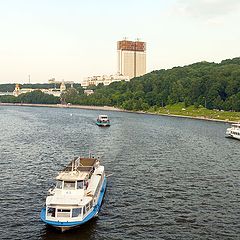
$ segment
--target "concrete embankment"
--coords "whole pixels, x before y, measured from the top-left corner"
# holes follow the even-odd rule
[[[61,108],[74,108],[90,110],[98,110],[115,111],[124,111],[124,110],[113,107],[107,106],[90,106],[80,105],[62,104],[36,104],[18,103],[0,103],[0,106],[17,106],[34,107],[44,107]]]
[[[182,115],[170,114],[160,113],[156,113],[140,111],[132,111],[121,109],[115,107],[107,106],[90,106],[82,105],[62,104],[36,104],[18,103],[0,103],[0,106],[16,106],[35,107],[43,107],[62,108],[72,108],[79,109],[94,110],[113,111],[124,112],[141,114],[158,115],[172,117],[186,118],[198,120],[212,121],[219,122],[232,123],[236,123],[237,121],[224,120],[218,119],[214,119],[202,116],[195,117],[191,116]]]

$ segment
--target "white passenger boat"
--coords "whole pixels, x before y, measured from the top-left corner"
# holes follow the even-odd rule
[[[104,166],[100,165],[100,160],[92,157],[86,158],[79,157],[70,162],[70,164],[61,171],[56,178],[56,186],[49,190],[46,200],[46,205],[41,212],[41,220],[47,224],[56,228],[62,231],[64,231],[83,224],[90,220],[97,215],[100,209],[106,188],[106,184],[107,182],[104,170]]]
[[[229,137],[234,138],[240,140],[240,123],[235,123],[237,124],[232,124],[230,128],[227,128],[226,133],[226,137]]]
[[[97,119],[96,124],[101,127],[109,127],[111,125],[110,122],[110,121],[107,115],[99,115]]]

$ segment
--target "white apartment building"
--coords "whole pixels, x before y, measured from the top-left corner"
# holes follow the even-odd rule
[[[85,78],[84,80],[81,84],[82,87],[85,88],[89,86],[96,86],[101,83],[102,84],[105,86],[111,84],[113,82],[126,81],[130,81],[130,78],[128,76],[116,75],[104,75],[102,76],[94,76]]]
[[[130,79],[134,77],[142,76],[142,75],[146,74],[146,44],[145,42],[135,41],[121,40],[123,41],[118,41],[117,45],[118,57],[118,73],[122,75],[129,76]]]
[[[44,93],[56,96],[56,97],[60,97],[61,93],[64,93],[62,92],[66,91],[66,87],[64,82],[62,82],[59,89],[52,88],[50,89],[40,89],[24,88],[20,88],[20,84],[16,84],[15,90],[13,91],[12,95],[16,96],[16,97],[20,95],[21,94],[32,92],[38,90],[39,90]]]

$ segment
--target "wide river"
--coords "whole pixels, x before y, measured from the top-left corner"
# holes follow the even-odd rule
[[[240,141],[225,138],[225,131],[229,124],[214,122],[153,115],[73,109],[4,106],[0,106],[0,213],[0,239],[86,240],[91,239],[175,239],[179,240],[200,239],[240,239]],[[98,217],[78,229],[63,233],[48,227],[40,220],[39,216],[41,209],[44,205],[48,189],[58,172],[75,156],[88,156],[90,151],[101,158],[107,174],[114,174],[108,177],[108,185],[103,205]],[[108,114],[113,125],[109,128],[101,128],[94,124],[97,116],[102,113]]]

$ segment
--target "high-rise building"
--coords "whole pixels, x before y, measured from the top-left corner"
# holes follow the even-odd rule
[[[98,84],[102,84],[106,86],[107,85],[111,84],[113,82],[126,81],[130,81],[130,78],[128,76],[124,76],[117,74],[119,75],[112,75],[94,76],[85,78],[81,85],[83,88],[87,88],[89,86],[93,86],[93,85],[97,86]]]
[[[118,58],[118,73],[125,76],[129,76],[130,79],[134,77],[137,77],[145,74],[146,72],[146,44],[145,42],[137,41],[133,41],[123,40],[117,42]]]

